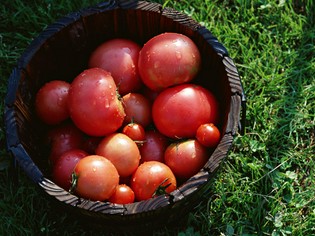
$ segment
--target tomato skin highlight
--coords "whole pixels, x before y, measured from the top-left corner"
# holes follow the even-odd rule
[[[139,56],[139,63],[138,61],[139,72],[142,80],[146,86],[155,91],[160,91],[168,87],[189,82],[196,76],[200,69],[201,61],[200,53],[194,42],[186,36],[178,33],[168,32],[157,35],[146,42],[140,51]]]
[[[208,124],[203,124],[197,129],[196,136],[197,140],[203,145],[207,147],[214,148],[217,146],[220,141],[221,136],[220,133],[219,129],[212,123],[206,123]]]
[[[124,95],[130,92],[135,92],[141,88],[142,84],[138,71],[138,62],[139,52],[141,48],[139,45],[132,41],[127,39],[118,38],[116,39],[108,40],[97,47],[92,53],[89,60],[89,68],[98,67],[110,72],[117,86],[120,95]]]
[[[105,157],[113,163],[121,177],[126,177],[132,174],[136,170],[139,165],[140,159],[140,153],[137,144],[131,139],[127,135],[120,133],[114,133],[107,136],[101,141],[96,149],[96,154]]]
[[[211,122],[214,123],[218,120],[218,104],[215,96],[206,89],[198,85],[192,84],[183,84],[168,88],[162,91],[155,100],[152,107],[152,113],[153,121],[157,129],[163,134],[171,138],[177,139],[186,138],[194,138],[198,127],[202,124]]]
[[[192,139],[191,140],[187,140],[172,144],[167,147],[164,158],[165,160],[165,164],[170,167],[174,174],[177,178],[186,180],[191,177],[195,174],[198,173],[208,160],[208,153],[207,149],[196,140]]]
[[[176,183],[177,185],[176,179],[173,173],[169,167],[163,163],[155,161],[149,161],[141,164],[132,176],[131,183],[131,187],[133,190],[138,201],[150,199],[150,198],[154,197],[154,193],[161,187],[170,185],[165,189],[166,193],[170,193],[176,189]]]
[[[128,186],[124,184],[121,184],[116,187],[115,191],[108,200],[109,202],[119,204],[126,204],[133,203],[135,199],[135,195],[132,189]]]
[[[77,127],[90,136],[104,136],[114,132],[120,128],[123,122],[125,115],[123,107],[117,96],[115,83],[109,72],[99,68],[92,68],[84,71],[77,76],[72,82],[69,90],[68,105],[71,118]]]
[[[48,82],[42,86],[36,95],[35,106],[36,113],[39,118],[45,123],[51,125],[55,125],[60,123],[65,120],[69,117],[69,112],[67,104],[69,88],[70,88],[70,84],[64,81],[58,80],[55,80]]]
[[[89,200],[99,201],[103,201],[108,199],[114,192],[116,188],[119,183],[119,175],[115,167],[109,160],[102,156],[96,155],[89,155],[80,160],[75,167],[73,174],[75,181],[72,182],[75,193],[79,196]]]

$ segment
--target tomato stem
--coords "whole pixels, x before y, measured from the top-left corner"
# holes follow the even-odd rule
[[[69,190],[70,193],[74,193],[75,189],[77,185],[78,177],[75,173],[74,171],[71,175],[71,186]]]
[[[152,197],[159,196],[167,193],[166,190],[171,184],[171,183],[166,184],[168,185],[163,186],[164,183],[168,181],[168,178],[166,178],[166,180],[165,178],[157,188],[153,194]]]

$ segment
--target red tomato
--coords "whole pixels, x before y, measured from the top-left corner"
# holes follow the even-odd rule
[[[166,89],[159,94],[153,104],[152,113],[153,120],[156,127],[162,134],[172,138],[191,138],[195,137],[197,129],[201,124],[208,123],[215,123],[218,116],[218,104],[214,95],[204,88],[200,86],[192,84],[182,84]]]
[[[69,151],[68,151],[61,155],[60,157],[55,163],[53,167],[52,173],[52,177],[55,183],[61,187],[68,191],[69,190],[71,186],[72,174],[75,166],[79,160],[88,155],[85,151],[78,149],[74,149]]]
[[[109,71],[114,79],[117,86],[120,94],[124,95],[130,92],[134,92],[141,88],[142,82],[139,76],[138,69],[138,61],[140,46],[134,42],[126,39],[113,39],[105,42],[95,49],[91,56],[89,60],[89,67],[98,67]]]
[[[159,93],[159,91],[156,91],[152,90],[146,86],[143,86],[140,92],[143,96],[145,96],[152,104],[158,95]]]
[[[139,54],[139,58],[138,67],[141,78],[145,85],[154,90],[158,91],[174,85],[188,82],[192,80],[200,70],[201,62],[200,52],[195,44],[191,39],[184,35],[176,33],[163,33],[152,38],[144,45]]]
[[[61,155],[67,151],[74,149],[80,149],[82,144],[84,140],[84,134],[72,123],[70,123],[66,122],[68,123],[63,123],[53,128],[48,132],[47,139],[48,146],[50,147],[50,154],[49,159],[52,165],[53,164],[54,164]]]
[[[119,175],[114,165],[107,159],[101,156],[95,155],[89,155],[80,160],[75,167],[73,174],[72,190],[79,196],[90,200],[99,201],[103,201],[108,199],[114,192],[116,188],[119,183]]]
[[[170,167],[174,174],[177,178],[186,179],[190,178],[200,170],[204,166],[208,159],[207,149],[196,140],[186,140],[179,143],[173,143],[166,149],[164,158],[165,160],[165,164]]]
[[[44,122],[50,125],[57,124],[65,120],[69,117],[69,113],[67,105],[68,93],[70,86],[70,84],[64,81],[55,80],[47,83],[43,86],[39,90],[36,95],[35,107],[38,117]]]
[[[85,151],[90,154],[95,154],[95,151],[98,145],[103,138],[104,137],[96,137],[88,136],[90,137],[86,137],[82,145],[82,149]]]
[[[96,154],[105,157],[113,163],[117,170],[120,176],[125,177],[131,175],[137,168],[139,164],[140,160],[140,153],[136,143],[131,139],[127,136],[121,133],[114,133],[104,138],[99,144],[96,150]]]
[[[134,122],[135,123],[141,124],[144,128],[148,126],[152,121],[151,110],[151,104],[149,100],[141,94],[139,93],[129,93],[122,97],[122,101],[126,115],[124,122],[126,124]]]
[[[93,68],[84,71],[75,78],[70,87],[69,91],[68,104],[71,118],[76,125],[78,127],[87,134],[93,136],[104,136],[114,132],[122,125],[125,115],[123,107],[117,95],[115,82],[109,72],[99,68]]]
[[[145,131],[141,124],[134,123],[130,123],[124,127],[122,131],[122,133],[126,135],[138,144],[138,142],[141,143],[145,140]]]
[[[213,148],[217,146],[220,141],[220,137],[221,137],[219,129],[212,123],[206,123],[208,124],[203,124],[197,129],[196,136],[197,140],[204,146]]]
[[[126,204],[133,203],[135,199],[135,195],[132,189],[128,186],[124,184],[121,184],[116,187],[115,191],[108,200],[109,202],[119,204]]]
[[[145,162],[141,164],[133,175],[131,181],[131,187],[133,190],[138,201],[145,200],[152,198],[155,194],[161,190],[165,191],[165,193],[169,193],[176,189],[176,179],[173,173],[170,168],[166,165],[160,162],[154,161]]]
[[[141,156],[141,163],[148,161],[155,161],[164,162],[164,153],[169,143],[168,139],[163,135],[159,132],[155,130],[147,130],[145,136],[145,142],[141,145],[139,145],[139,148]]]

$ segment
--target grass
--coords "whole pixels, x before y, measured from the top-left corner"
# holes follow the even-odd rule
[[[247,122],[245,135],[236,137],[231,152],[222,166],[210,190],[212,194],[207,197],[207,201],[199,206],[189,215],[186,227],[176,231],[169,228],[156,231],[155,235],[285,235],[315,235],[315,160],[315,30],[315,4],[310,0],[268,1],[264,0],[254,1],[240,0],[234,1],[182,0],[180,1],[158,1],[167,7],[172,7],[185,13],[203,24],[225,45],[238,68],[247,98]],[[107,234],[88,227],[82,227],[80,222],[68,217],[67,212],[56,212],[54,208],[22,172],[18,168],[19,178],[17,182],[13,181],[11,173],[12,169],[11,157],[5,152],[5,140],[3,122],[1,125],[0,142],[1,146],[0,157],[0,235],[94,235]],[[7,80],[16,61],[33,38],[49,24],[68,13],[96,3],[96,0],[88,1],[47,0],[39,1],[6,0],[0,6],[0,96],[5,97]],[[1,113],[5,109],[1,102]]]

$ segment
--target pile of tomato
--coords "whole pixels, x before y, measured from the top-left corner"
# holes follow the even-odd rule
[[[50,153],[48,160],[50,164],[53,181],[62,188],[86,199],[123,204],[149,199],[157,195],[171,192],[177,188],[178,184],[186,180],[198,172],[208,160],[210,150],[216,147],[220,139],[220,132],[217,128],[219,105],[213,93],[200,85],[193,83],[200,70],[201,62],[200,52],[194,42],[185,35],[169,32],[155,36],[141,46],[131,40],[119,38],[109,40],[100,45],[91,53],[87,68],[68,82],[61,80],[53,80],[43,85],[36,94],[35,106],[37,115],[49,128],[46,138]]]

